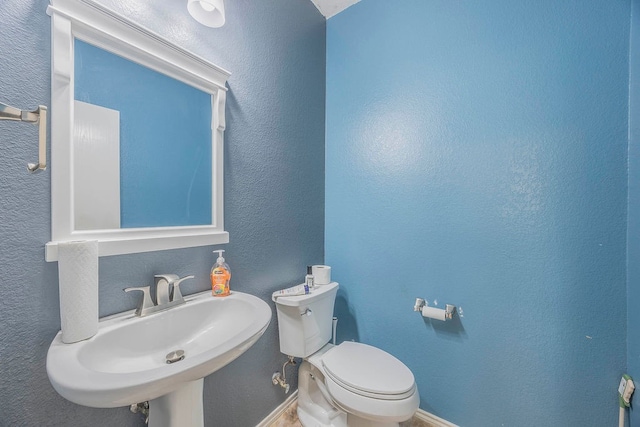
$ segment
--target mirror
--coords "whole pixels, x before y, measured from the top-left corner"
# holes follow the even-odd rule
[[[52,0],[47,12],[52,16],[52,119],[51,123],[52,187],[52,240],[45,247],[45,260],[57,261],[57,242],[73,240],[98,240],[100,256],[226,243],[229,235],[223,228],[223,135],[225,124],[226,81],[230,73],[174,45],[92,0]]]
[[[74,173],[74,227],[78,230],[195,225],[211,224],[211,200],[212,196],[211,153],[211,95],[177,80],[77,39],[74,42],[74,136],[73,167]]]

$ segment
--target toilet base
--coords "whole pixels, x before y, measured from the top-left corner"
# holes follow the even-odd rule
[[[298,372],[298,399],[297,414],[301,424],[305,427],[399,427],[399,423],[381,423],[359,417],[335,407],[325,398],[318,382],[324,383],[324,375],[320,370],[307,361],[303,361]]]
[[[348,427],[347,414],[343,411],[336,408],[325,399],[316,381],[324,381],[324,377],[321,371],[306,361],[303,361],[298,372],[298,399],[297,412],[299,420],[304,427]]]

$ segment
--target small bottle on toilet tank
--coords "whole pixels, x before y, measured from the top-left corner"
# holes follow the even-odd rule
[[[307,268],[307,273],[305,277],[305,285],[307,285],[309,289],[313,288],[314,286],[314,277],[312,273],[312,266],[308,265]]]

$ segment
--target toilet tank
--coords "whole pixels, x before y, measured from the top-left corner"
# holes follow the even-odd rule
[[[286,355],[304,358],[316,352],[331,340],[332,330],[332,322],[335,298],[339,286],[336,281],[326,285],[317,285],[308,295],[281,297],[274,299],[276,305],[279,333],[280,351]]]

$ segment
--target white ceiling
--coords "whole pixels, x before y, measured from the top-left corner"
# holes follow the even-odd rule
[[[327,19],[337,14],[352,5],[360,1],[361,0],[311,0],[315,5],[318,9]]]

